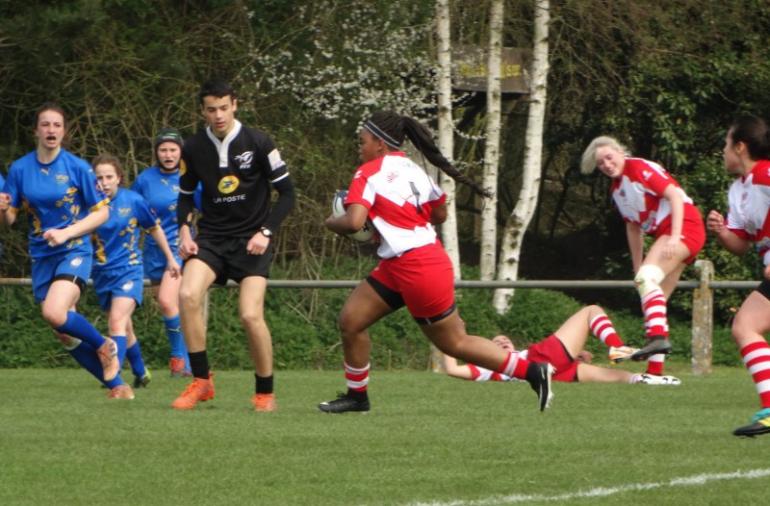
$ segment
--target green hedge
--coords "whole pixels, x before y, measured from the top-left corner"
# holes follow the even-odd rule
[[[277,369],[339,368],[342,358],[336,320],[349,289],[280,289],[269,289],[266,301],[266,317],[273,336],[275,360]],[[557,329],[582,304],[560,292],[536,289],[517,289],[512,310],[504,315],[497,315],[491,306],[492,290],[464,289],[458,291],[458,307],[470,333],[490,337],[501,332],[511,336],[519,347],[542,338]],[[0,368],[74,366],[73,362],[60,346],[43,320],[28,287],[0,287]],[[372,359],[374,366],[381,369],[426,368],[429,358],[428,342],[408,313],[403,309],[383,320],[370,329],[373,340]],[[220,369],[251,368],[245,340],[237,315],[238,291],[233,289],[216,288],[211,291],[208,346],[213,367]],[[134,315],[134,322],[147,362],[155,367],[164,367],[167,361],[168,349],[160,314],[148,291],[145,303]],[[622,310],[607,308],[618,330],[629,344],[639,344],[643,341],[640,309]],[[736,365],[740,362],[728,328],[717,326],[714,333],[714,364]],[[676,360],[687,360],[690,356],[690,324],[675,317],[670,320],[671,334]],[[106,318],[98,309],[93,291],[89,290],[79,308],[100,330],[106,330]],[[586,348],[600,356],[607,352],[596,339],[590,339]],[[366,264],[353,271],[347,264],[341,272],[365,272]]]

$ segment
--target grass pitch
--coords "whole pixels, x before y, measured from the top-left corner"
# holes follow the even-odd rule
[[[708,377],[691,377],[683,364],[667,368],[684,380],[681,387],[630,385],[555,384],[554,407],[543,414],[536,411],[536,398],[526,384],[474,384],[427,372],[372,372],[370,387],[372,410],[369,414],[326,415],[317,411],[317,402],[331,399],[343,386],[342,372],[278,371],[276,381],[279,412],[259,415],[249,408],[254,376],[246,371],[216,372],[216,398],[191,412],[175,412],[168,406],[187,384],[156,370],[151,388],[138,390],[136,401],[111,401],[86,373],[74,369],[0,370],[0,504],[132,504],[396,505],[419,504],[453,505],[538,504],[753,504],[765,502],[770,481],[770,435],[745,441],[731,435],[732,428],[745,424],[758,405],[754,388],[744,369],[718,369]],[[758,470],[767,474],[759,478],[702,479],[707,476]]]

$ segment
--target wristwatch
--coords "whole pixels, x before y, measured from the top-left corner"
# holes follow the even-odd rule
[[[265,227],[261,227],[263,228],[260,228],[260,233],[261,231],[262,235],[268,238],[271,238],[273,234],[271,230]]]

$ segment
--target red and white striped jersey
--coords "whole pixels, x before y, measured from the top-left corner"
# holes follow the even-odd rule
[[[671,217],[671,207],[669,201],[662,196],[668,185],[672,184],[681,192],[685,205],[693,205],[693,201],[681,188],[676,180],[659,164],[639,158],[627,158],[624,167],[621,177],[613,180],[611,187],[612,197],[621,215],[625,221],[638,224],[645,233],[654,234],[663,222]]]
[[[358,204],[365,206],[368,210],[368,216],[382,239],[377,252],[381,258],[390,258],[398,256],[408,250],[436,242],[436,232],[429,219],[433,208],[445,202],[446,195],[424,170],[405,156],[404,152],[394,152],[366,163],[358,168],[349,187],[345,205]]]
[[[736,179],[732,184],[728,192],[729,209],[727,219],[727,228],[743,239],[755,242],[765,265],[770,265],[770,161],[760,160],[752,167],[751,171],[744,176]]]

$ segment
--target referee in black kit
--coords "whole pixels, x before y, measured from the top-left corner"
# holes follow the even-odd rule
[[[182,154],[179,202],[177,211],[180,228],[180,254],[186,259],[180,294],[180,310],[182,326],[189,354],[193,380],[171,406],[179,410],[193,409],[198,402],[212,400],[215,392],[206,350],[206,327],[203,317],[203,302],[208,289],[212,283],[224,284],[229,278],[239,283],[239,315],[248,340],[250,354],[255,367],[255,393],[251,400],[256,412],[271,412],[277,408],[273,387],[273,359],[271,335],[264,318],[264,300],[273,252],[272,237],[295,203],[294,190],[286,165],[270,137],[261,131],[243,126],[235,117],[238,103],[235,91],[228,83],[220,80],[211,80],[202,85],[198,95],[207,127],[185,140]],[[203,186],[202,217],[198,223],[198,234],[194,239],[191,234],[190,223],[194,207],[193,194],[199,181]],[[273,187],[278,193],[278,198],[271,208],[271,191]]]

